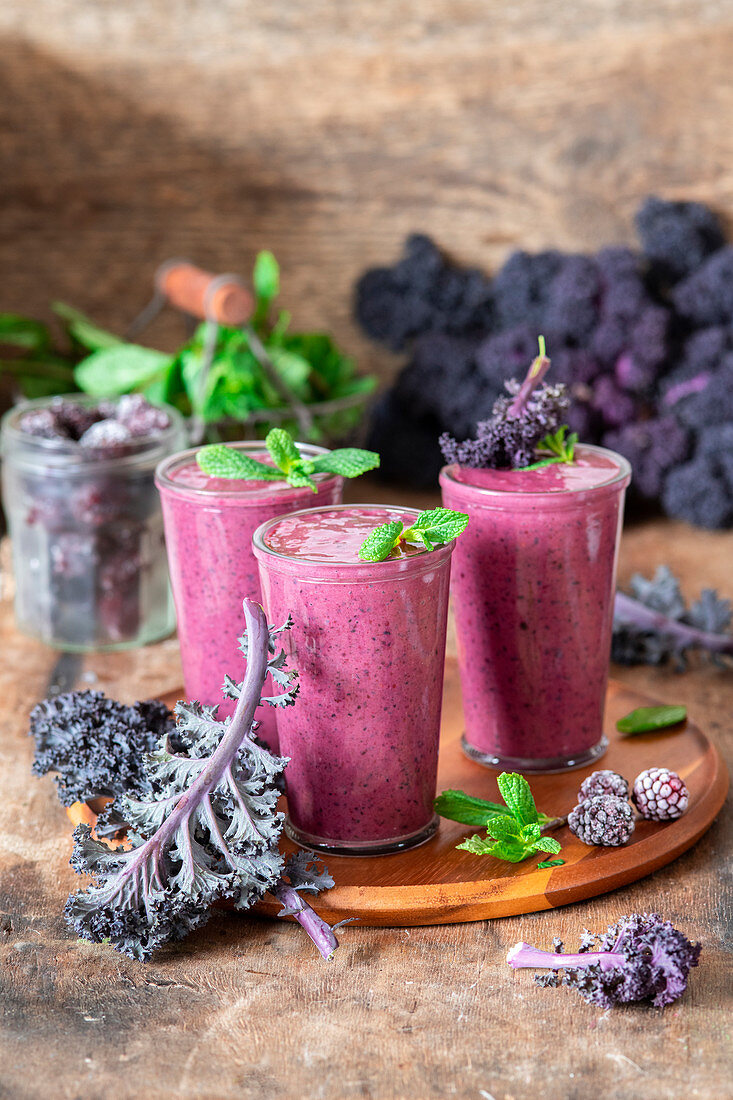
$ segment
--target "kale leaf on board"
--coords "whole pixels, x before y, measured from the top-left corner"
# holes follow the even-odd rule
[[[92,876],[92,884],[69,897],[64,913],[78,935],[97,943],[110,941],[117,950],[144,961],[167,943],[181,939],[208,921],[213,903],[227,899],[239,910],[248,909],[270,890],[308,933],[324,958],[330,958],[338,945],[331,929],[303,900],[300,893],[329,887],[333,881],[311,861],[292,860],[286,865],[278,847],[284,816],[277,810],[278,782],[287,761],[272,754],[252,736],[254,718],[268,671],[284,690],[270,700],[275,706],[291,703],[296,673],[287,671],[277,643],[278,630],[269,631],[262,607],[245,599],[247,668],[233,717],[218,721],[215,709],[196,702],[178,703],[175,710],[178,751],[164,733],[154,751],[143,757],[148,789],[144,794],[124,793],[114,801],[120,815],[128,824],[129,849],[113,849],[93,838],[86,824],[75,829],[74,869]]]
[[[150,781],[144,766],[143,755],[153,751],[162,736],[174,736],[175,724],[170,710],[158,699],[127,706],[106,697],[100,692],[86,690],[70,692],[50,697],[35,706],[30,714],[30,733],[36,745],[32,770],[38,777],[54,771],[60,799],[64,806],[102,796],[113,797],[126,793],[138,795],[150,793]]]

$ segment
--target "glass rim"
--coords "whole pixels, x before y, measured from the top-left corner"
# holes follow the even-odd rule
[[[68,401],[78,405],[91,406],[106,400],[116,404],[124,395],[113,398],[97,398],[87,394],[70,393],[25,400],[15,405],[5,413],[0,421],[0,441],[5,459],[23,465],[34,466],[40,463],[66,471],[84,471],[91,467],[98,469],[109,467],[132,466],[153,462],[157,463],[169,453],[171,442],[185,432],[185,419],[178,410],[165,403],[155,404],[155,408],[163,410],[170,419],[169,425],[157,433],[133,438],[120,445],[128,449],[126,454],[94,449],[85,450],[78,446],[78,441],[42,437],[23,432],[19,425],[20,418],[31,410],[50,407],[54,401]]]
[[[176,480],[169,475],[172,467],[195,461],[195,456],[206,444],[200,444],[163,457],[158,464],[155,471],[155,481],[158,488],[163,488],[184,496],[200,499],[225,496],[225,500],[236,500],[242,498],[250,500],[274,493],[285,495],[287,491],[300,494],[310,492],[307,486],[302,487],[292,486],[284,479],[267,483],[265,488],[233,489],[223,494],[221,489],[215,489],[204,486],[191,486]],[[247,451],[266,451],[265,440],[237,440],[225,445]],[[313,444],[295,441],[295,445],[301,454],[312,456],[330,453],[330,449]],[[313,474],[319,486],[339,479],[341,475],[325,472]]]
[[[439,474],[439,481],[444,479],[452,485],[487,498],[502,499],[515,497],[525,499],[545,498],[556,499],[585,494],[593,494],[614,488],[621,481],[630,481],[632,474],[631,464],[623,455],[609,449],[597,445],[580,443],[579,448],[593,453],[611,456],[619,468],[616,474],[605,481],[593,486],[579,486],[550,490],[530,491],[519,489],[492,488],[476,485],[457,479],[451,471],[460,467],[460,463],[451,463],[442,467]],[[519,473],[526,472],[521,469],[503,469],[498,472]]]
[[[289,564],[292,570],[307,566],[325,570],[348,569],[352,578],[357,571],[374,575],[375,567],[381,572],[388,570],[393,573],[424,571],[436,566],[451,556],[456,540],[440,545],[432,551],[424,550],[417,554],[375,562],[359,560],[353,562],[317,559],[304,556],[289,555],[273,549],[265,543],[265,536],[270,527],[283,520],[309,514],[338,511],[352,511],[356,509],[374,509],[386,514],[393,513],[397,517],[411,516],[418,517],[420,510],[412,507],[366,502],[359,502],[354,504],[322,505],[283,514],[266,520],[256,528],[252,536],[252,550],[258,559],[272,559]],[[336,583],[349,583],[349,579],[339,579]],[[388,518],[382,522],[390,522]]]

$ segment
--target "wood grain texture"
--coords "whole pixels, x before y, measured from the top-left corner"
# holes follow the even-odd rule
[[[297,927],[251,916],[217,915],[204,930],[145,966],[70,937],[61,915],[65,895],[78,884],[67,864],[70,830],[50,779],[29,780],[31,746],[26,734],[28,709],[43,694],[55,653],[15,633],[7,598],[11,585],[4,570],[4,601],[0,606],[3,660],[0,666],[0,767],[5,795],[0,803],[0,1096],[16,1100],[99,1100],[112,1094],[120,1100],[230,1100],[310,1096],[324,1100],[463,1097],[502,1100],[584,1100],[598,1093],[608,1100],[717,1100],[730,1096],[731,887],[729,870],[732,835],[730,805],[691,851],[643,881],[593,900],[553,911],[467,924],[406,929],[345,927],[334,963],[323,965]],[[627,911],[656,909],[703,943],[702,957],[684,999],[664,1011],[636,1007],[604,1013],[565,990],[537,989],[528,973],[512,973],[504,962],[507,949],[520,938],[547,948],[557,934],[572,948],[584,926],[598,931]],[[629,530],[622,541],[621,578],[668,558],[681,575],[688,595],[707,582],[729,591],[733,534],[711,536],[662,521]],[[639,694],[687,704],[692,721],[709,731],[730,762],[733,748],[731,713],[732,671],[701,666],[681,675],[665,669],[615,669],[614,674]],[[82,680],[126,700],[174,689],[182,677],[174,639],[143,650],[85,658]]]
[[[186,256],[210,270],[249,272],[255,249],[270,246],[283,263],[283,299],[298,325],[328,326],[365,367],[389,376],[400,360],[366,342],[351,320],[351,287],[365,266],[395,259],[406,232],[425,229],[459,259],[494,269],[513,247],[591,248],[632,239],[631,215],[647,192],[710,201],[730,222],[733,211],[733,85],[729,77],[733,40],[733,7],[718,0],[580,0],[572,5],[531,0],[437,0],[343,3],[327,0],[220,3],[139,0],[121,5],[104,0],[5,0],[0,10],[0,260],[4,274],[2,307],[46,315],[50,299],[67,299],[120,330],[145,301],[156,264],[168,256]],[[170,347],[181,333],[170,317],[150,332],[151,339]]]

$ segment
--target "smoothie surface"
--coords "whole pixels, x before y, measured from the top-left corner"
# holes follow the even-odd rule
[[[454,466],[449,468],[451,476],[458,482],[478,488],[499,492],[550,493],[587,490],[599,487],[615,480],[620,472],[620,466],[608,453],[600,454],[590,449],[580,446],[576,448],[576,459],[571,463],[558,463],[533,470],[495,469],[478,469]]]
[[[357,552],[366,538],[375,527],[394,520],[402,520],[405,527],[410,526],[416,517],[397,509],[356,507],[352,509],[318,511],[313,513],[287,516],[273,524],[266,533],[264,542],[269,549],[278,554],[315,561],[364,565]],[[390,560],[400,557],[410,557],[427,552],[424,547],[403,543]],[[372,563],[378,568],[381,563]]]

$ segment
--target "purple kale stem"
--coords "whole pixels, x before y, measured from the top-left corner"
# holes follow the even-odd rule
[[[660,612],[654,610],[624,593],[619,591],[615,597],[614,616],[617,623],[621,625],[633,625],[640,629],[660,632],[685,642],[690,646],[720,653],[733,655],[733,634],[719,634],[703,631],[688,624],[672,619]]]
[[[623,954],[612,952],[585,952],[577,954],[562,954],[540,950],[524,942],[519,942],[507,954],[507,963],[514,968],[546,968],[556,970],[560,969],[585,967],[599,963],[603,971],[624,965],[625,961]]]
[[[121,872],[118,893],[124,882],[137,872],[151,857],[157,862],[160,853],[192,811],[218,783],[229,766],[244,738],[250,731],[267,673],[269,636],[267,620],[263,608],[250,599],[244,599],[244,607],[248,644],[247,669],[235,711],[226,733],[212,755],[208,764],[186,792],[181,795],[175,808],[153,836],[137,849],[135,855]]]
[[[685,397],[697,393],[702,392],[707,386],[712,376],[710,372],[704,372],[696,376],[683,382],[678,383],[670,388],[664,396],[663,403],[667,406],[672,406]]]
[[[328,961],[332,958],[339,944],[331,928],[304,900],[298,891],[282,880],[269,891],[280,901],[307,933],[324,959]]]
[[[534,359],[524,380],[514,399],[507,409],[507,415],[511,417],[518,417],[524,414],[528,402],[532,394],[541,383],[550,367],[550,360],[545,353],[544,339],[540,337],[540,354]]]

